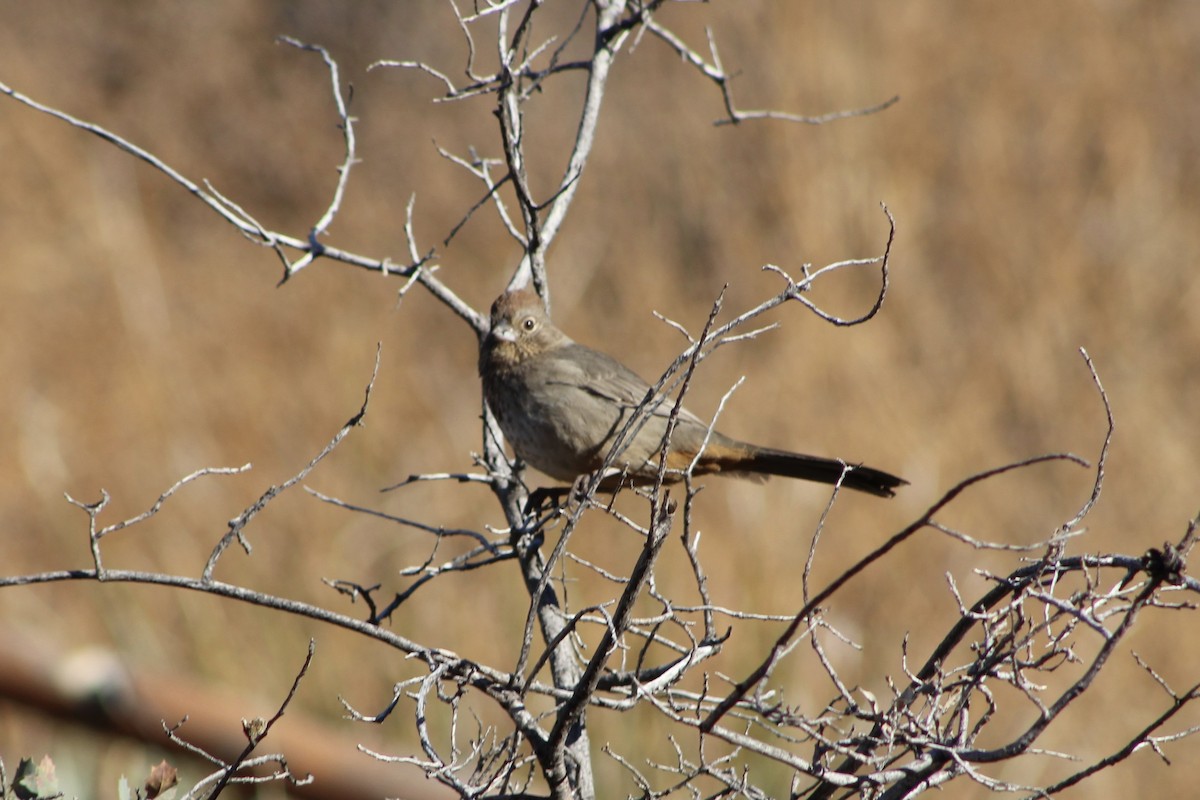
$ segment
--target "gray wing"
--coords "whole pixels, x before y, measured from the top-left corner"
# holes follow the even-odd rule
[[[595,397],[613,402],[624,410],[632,410],[644,401],[651,387],[649,383],[623,364],[607,354],[574,342],[561,349],[560,358],[564,366],[563,373],[572,376],[563,381]],[[651,413],[657,417],[669,417],[674,404],[670,398],[661,399]],[[680,419],[708,426],[684,407],[680,413]]]

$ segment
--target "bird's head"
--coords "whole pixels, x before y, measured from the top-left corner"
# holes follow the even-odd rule
[[[481,343],[481,361],[486,358],[510,365],[518,364],[533,356],[570,341],[567,337],[552,324],[540,299],[533,291],[523,289],[504,293],[496,299],[491,308],[489,331]]]

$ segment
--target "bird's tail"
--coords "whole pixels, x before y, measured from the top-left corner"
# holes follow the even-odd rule
[[[906,485],[907,481],[889,473],[870,467],[848,463],[838,460],[749,445],[742,453],[719,454],[717,460],[720,472],[754,479],[774,475],[829,484],[840,484],[844,487],[883,497],[892,497],[899,486]]]

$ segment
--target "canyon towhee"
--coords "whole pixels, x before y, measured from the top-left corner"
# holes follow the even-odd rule
[[[619,431],[646,397],[651,386],[614,358],[575,342],[553,325],[537,295],[527,289],[503,293],[492,305],[490,331],[481,342],[479,365],[485,399],[518,457],[550,476],[568,482],[601,467]],[[751,445],[709,430],[709,424],[681,408],[668,452],[666,480],[673,483],[695,459],[693,475],[720,473],[762,481],[771,474],[831,484],[841,481],[845,487],[885,497],[907,481],[882,471],[835,460]],[[659,455],[673,403],[669,398],[652,411],[612,464],[632,483],[644,484],[655,479]]]

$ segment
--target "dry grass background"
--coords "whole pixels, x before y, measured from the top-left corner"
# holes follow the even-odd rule
[[[1043,452],[1068,450],[1094,458],[1105,433],[1102,409],[1076,347],[1092,353],[1118,418],[1104,495],[1078,548],[1138,553],[1178,534],[1197,508],[1200,305],[1200,4],[1122,0],[1025,4],[755,2],[674,7],[663,16],[698,45],[711,23],[743,105],[817,113],[902,97],[887,113],[816,128],[776,123],[717,128],[718,94],[651,40],[618,64],[592,165],[550,264],[557,321],[581,341],[601,344],[647,375],[659,372],[682,345],[651,309],[697,328],[725,282],[728,308],[741,310],[779,288],[760,264],[787,268],[879,253],[887,230],[877,202],[886,201],[899,221],[891,295],[880,317],[865,327],[839,331],[794,308],[774,315],[782,330],[707,361],[689,405],[706,412],[737,377],[747,375],[722,427],[748,439],[864,460],[907,476],[913,484],[891,503],[846,496],[834,515],[817,572],[827,578],[895,530],[965,474]],[[108,564],[196,573],[230,516],[304,464],[358,406],[380,340],[385,360],[367,423],[306,483],[330,494],[427,521],[478,529],[503,520],[485,490],[437,484],[380,497],[376,490],[415,471],[466,470],[480,436],[472,335],[418,288],[397,308],[396,282],[323,261],[277,289],[278,264],[148,167],[81,133],[6,101],[0,104],[0,319],[0,562],[8,574],[88,564],[84,516],[61,499],[112,493],[109,521],[140,512],[175,479],[202,466],[255,464],[247,476],[208,479],[179,494],[153,523],[108,542]],[[301,234],[327,203],[341,149],[320,60],[271,43],[281,33],[328,45],[354,87],[362,159],[329,242],[364,254],[404,260],[403,207],[415,190],[417,235],[431,246],[478,195],[472,180],[437,157],[433,145],[498,154],[487,101],[431,106],[434,81],[412,73],[363,70],[375,58],[422,58],[456,72],[464,46],[442,3],[116,3],[0,4],[0,81],[144,144],[193,178],[206,178],[269,226]],[[315,635],[318,661],[299,698],[308,713],[337,718],[339,693],[365,709],[379,707],[405,668],[391,651],[316,626],[229,603],[146,587],[62,585],[0,593],[4,628],[66,647],[111,645],[128,661],[237,688],[274,704]],[[340,608],[321,576],[395,585],[395,570],[424,556],[421,537],[329,508],[296,490],[249,527],[255,555],[226,554],[223,578]],[[806,541],[826,494],[777,479],[764,487],[712,481],[699,516],[717,596],[764,611],[795,609]],[[974,566],[1006,571],[1011,559],[972,551],[928,533],[861,578],[833,613],[866,648],[844,656],[847,678],[882,694],[881,674],[900,675],[899,636],[911,630],[916,653],[940,632],[953,607],[942,573],[952,571],[971,596]],[[398,632],[507,664],[525,609],[514,571],[501,568],[437,586],[396,617]],[[1092,475],[1071,466],[1044,466],[996,481],[967,495],[945,520],[982,537],[1027,542],[1044,537],[1085,500]],[[116,741],[85,746],[80,733],[0,708],[0,757],[52,752],[69,772],[110,792],[118,772],[140,773],[146,755]],[[1163,703],[1148,680],[1119,662],[1048,745],[1099,756]],[[486,305],[507,279],[518,255],[491,218],[479,218],[443,253],[441,277],[476,306]],[[1193,741],[1168,769],[1146,753],[1071,796],[1179,796],[1198,779]],[[1132,644],[1180,685],[1196,680],[1200,637],[1152,614]],[[580,84],[568,78],[537,101],[541,178],[558,170]],[[576,540],[582,554],[618,571],[636,552],[633,538],[600,524]],[[846,314],[866,307],[874,277],[834,277],[816,297]],[[385,751],[411,747],[407,718],[350,734]],[[1047,758],[1001,775],[1036,782],[1063,768]],[[822,702],[825,686],[798,673],[789,701]],[[727,664],[758,652],[748,630]],[[629,742],[627,730],[601,727],[597,738]]]

